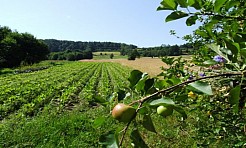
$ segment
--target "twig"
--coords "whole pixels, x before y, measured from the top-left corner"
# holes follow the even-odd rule
[[[239,21],[246,20],[246,18],[242,16],[233,16],[223,15],[211,13],[204,12],[202,13],[192,13],[190,12],[187,14],[192,15],[201,15],[199,16],[203,15],[210,16],[215,16],[223,18],[231,19],[235,19]]]
[[[139,105],[133,117],[132,118],[127,124],[123,130],[123,134],[120,141],[119,146],[121,146],[123,142],[123,140],[125,136],[126,132],[130,125],[132,121],[136,116],[140,108],[142,107],[143,103],[151,98],[160,94],[165,93],[172,90],[184,85],[186,85],[193,82],[205,79],[213,78],[217,77],[221,77],[226,76],[226,77],[231,76],[241,75],[245,75],[245,73],[241,73],[240,72],[236,73],[226,73],[215,75],[203,77],[192,80],[186,81],[184,82],[170,87],[156,92],[141,99],[134,101],[128,105],[132,105],[136,103],[139,103]]]
[[[125,134],[126,134],[126,132],[130,125],[132,121],[136,116],[143,103],[140,103],[137,109],[136,110],[136,111],[132,118],[127,124],[124,128],[123,131],[123,133],[121,139],[119,143],[119,146],[122,146]]]
[[[241,73],[225,73],[221,74],[209,76],[199,78],[187,81],[184,82],[170,87],[156,92],[143,98],[139,100],[134,101],[128,105],[132,105],[139,102],[140,103],[144,102],[151,98],[163,93],[165,93],[172,90],[173,89],[174,89],[181,86],[186,85],[193,82],[205,79],[218,77],[227,76],[240,75],[244,75]]]

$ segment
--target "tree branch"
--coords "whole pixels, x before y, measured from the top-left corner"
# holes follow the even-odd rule
[[[223,18],[231,19],[235,19],[239,21],[246,20],[246,18],[242,16],[233,16],[223,15],[212,13],[205,12],[201,13],[194,13],[190,12],[187,14],[192,15],[198,15],[203,16],[201,15],[211,16],[215,16]]]
[[[132,121],[136,116],[143,103],[140,103],[134,115],[130,121],[129,121],[125,127],[124,127],[122,136],[120,141],[119,144],[120,148],[122,146],[123,142],[126,132],[130,125]]]
[[[186,85],[193,82],[205,79],[213,78],[218,77],[228,76],[243,75],[243,73],[225,73],[221,74],[209,76],[204,77],[191,80],[187,81],[184,82],[170,87],[156,92],[141,99],[134,101],[128,105],[132,105],[136,103],[141,103],[146,101],[151,98],[163,93],[165,93],[172,90],[184,85]]]
[[[170,87],[156,92],[141,99],[134,101],[128,105],[132,105],[136,103],[140,103],[139,104],[138,108],[137,108],[135,113],[131,120],[129,121],[123,130],[123,134],[119,143],[119,146],[123,146],[122,145],[126,132],[130,125],[132,121],[136,116],[140,108],[141,108],[145,101],[149,100],[151,98],[163,93],[165,93],[172,90],[177,88],[181,86],[187,85],[187,84],[195,82],[201,80],[212,78],[219,77],[223,77],[224,75],[224,77],[240,75],[246,75],[246,73],[242,72],[244,73],[239,72],[237,73],[225,73],[216,75],[208,76],[187,81],[184,82]]]

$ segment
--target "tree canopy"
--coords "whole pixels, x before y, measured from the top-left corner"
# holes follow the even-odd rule
[[[37,39],[32,35],[28,33],[19,33],[16,31],[12,31],[10,28],[6,27],[1,27],[0,25],[0,67],[13,67],[18,66],[22,63],[23,64],[30,64],[42,61],[42,60],[46,59],[49,52],[47,45],[46,45],[41,41]]]
[[[73,41],[62,40],[50,39],[46,39],[44,40],[43,40],[48,46],[51,52],[56,52],[68,50],[74,51],[75,50],[81,50],[79,51],[88,50],[86,51],[91,50],[92,52],[99,51],[119,51],[122,49],[134,49],[138,47],[134,45],[130,45],[123,43],[105,42],[91,42]]]

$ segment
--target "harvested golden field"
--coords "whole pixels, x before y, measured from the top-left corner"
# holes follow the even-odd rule
[[[152,76],[154,76],[160,73],[161,71],[161,67],[167,67],[167,65],[160,60],[162,59],[156,58],[152,58],[142,57],[144,58],[137,59],[133,61],[125,59],[113,59],[95,60],[80,60],[86,62],[88,61],[93,62],[116,62],[128,67],[130,67],[134,69],[137,69],[143,72],[146,72]]]
[[[94,62],[116,62],[128,67],[130,67],[134,69],[137,69],[143,72],[147,72],[149,75],[154,76],[155,76],[161,73],[162,72],[161,67],[168,68],[168,66],[159,58],[141,57],[140,59],[136,58],[136,60],[120,59],[109,59],[91,60],[80,60],[83,62],[89,62],[87,61]],[[182,57],[186,60],[188,60],[192,57],[190,56],[184,56]]]

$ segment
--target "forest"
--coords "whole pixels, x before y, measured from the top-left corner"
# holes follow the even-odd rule
[[[36,63],[46,59],[50,51],[49,52],[48,46],[41,41],[37,39],[32,35],[28,33],[18,33],[17,31],[13,31],[9,28],[5,26],[3,27],[0,26],[0,68],[3,67],[14,67],[18,66],[22,64],[23,65]]]
[[[74,51],[75,50],[81,50],[81,51],[85,50],[94,52],[99,51],[119,51],[122,49],[135,49],[138,47],[135,45],[130,45],[123,43],[105,42],[91,42],[73,41],[64,40],[48,39],[44,39],[46,40],[41,40],[48,45],[50,51],[52,52],[56,52],[68,50]]]

